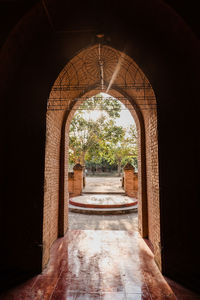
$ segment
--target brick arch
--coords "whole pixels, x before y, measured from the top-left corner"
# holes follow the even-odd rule
[[[93,52],[98,50],[99,45],[94,45],[79,52],[76,56],[72,58],[60,73],[53,86],[48,100],[47,123],[46,160],[45,178],[46,183],[49,187],[44,198],[45,203],[44,207],[49,207],[48,203],[51,198],[52,216],[54,222],[51,229],[45,218],[48,212],[44,211],[44,244],[49,245],[43,255],[43,262],[46,263],[48,259],[48,251],[53,241],[58,237],[63,235],[67,229],[67,204],[68,200],[67,179],[68,173],[67,169],[68,147],[68,131],[74,112],[83,100],[83,97],[90,97],[102,91],[107,93],[117,98],[130,109],[132,115],[135,119],[139,135],[139,229],[142,236],[149,239],[154,248],[156,262],[161,268],[161,255],[159,247],[160,239],[160,221],[159,200],[158,177],[158,156],[157,127],[156,101],[154,92],[147,78],[142,71],[133,60],[124,53],[105,45],[101,45],[105,56],[103,58],[108,67],[105,71],[104,87],[99,76],[98,67],[94,58]],[[88,76],[84,68],[88,61],[83,59],[85,56],[91,59],[90,69],[86,68],[93,76]],[[49,159],[49,155],[54,157],[53,164]],[[115,72],[119,65],[120,69],[116,75]],[[111,52],[114,57],[109,57]],[[51,186],[52,179],[55,183]]]

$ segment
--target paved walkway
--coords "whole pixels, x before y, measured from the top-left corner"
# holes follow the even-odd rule
[[[121,178],[119,177],[86,177],[86,185],[84,189],[83,188],[83,193],[88,193],[86,192],[93,193],[124,193],[124,190],[121,185],[122,185]]]
[[[128,214],[114,215],[98,215],[80,214],[69,212],[69,229],[72,230],[116,230],[133,231],[137,232],[138,228],[138,221],[137,212]]]

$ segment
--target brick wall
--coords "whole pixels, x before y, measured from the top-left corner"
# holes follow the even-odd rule
[[[151,114],[147,114],[144,119],[145,119],[146,137],[146,153],[147,175],[147,186],[148,208],[148,236],[153,246],[156,262],[161,269],[161,253],[160,244],[161,240],[160,233],[160,213],[159,194],[158,159],[158,154],[157,131],[157,118],[156,111],[151,110]]]
[[[59,199],[60,177],[60,148],[61,136],[62,116],[62,112],[54,112],[48,111],[47,114],[46,127],[47,125],[46,140],[45,170],[44,198],[43,235],[43,247],[44,251],[43,256],[43,267],[48,262],[49,254],[49,250],[52,244],[58,237],[58,227],[59,205]]]

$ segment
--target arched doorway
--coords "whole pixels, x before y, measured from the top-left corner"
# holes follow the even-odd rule
[[[124,53],[101,43],[101,38],[98,43],[81,51],[71,59],[60,73],[53,86],[48,100],[47,119],[46,154],[45,163],[45,183],[48,188],[45,193],[44,200],[44,220],[43,231],[44,229],[43,241],[46,246],[43,255],[43,265],[47,264],[50,246],[57,237],[64,235],[67,229],[67,209],[68,197],[67,180],[68,172],[66,167],[67,163],[68,147],[68,131],[74,112],[83,101],[85,97],[90,97],[99,92],[109,92],[110,95],[119,99],[131,112],[136,122],[139,140],[138,143],[139,148],[138,157],[139,173],[138,171],[139,193],[139,230],[143,238],[148,238],[153,247],[157,264],[161,269],[160,234],[160,219],[159,196],[158,169],[157,115],[155,95],[150,83],[142,71],[131,58]],[[49,213],[54,221],[49,224]]]

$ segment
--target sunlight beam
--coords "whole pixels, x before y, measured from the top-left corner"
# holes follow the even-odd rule
[[[104,73],[103,70],[104,72],[103,67],[103,61],[101,59],[101,44],[99,44],[99,59],[100,73],[100,83],[103,91],[104,87]]]
[[[118,62],[115,69],[110,81],[106,91],[107,94],[108,92],[116,78],[120,70],[125,54],[123,52],[119,58]]]

